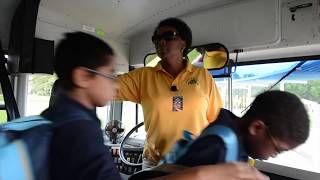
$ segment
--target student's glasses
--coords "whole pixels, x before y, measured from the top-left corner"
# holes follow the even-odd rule
[[[88,68],[85,68],[86,70],[90,72],[104,77],[108,79],[114,80],[114,82],[117,78],[117,75],[104,73]]]
[[[163,39],[166,41],[170,41],[175,39],[178,35],[178,33],[173,31],[166,31],[168,32],[164,32],[164,33],[152,36],[152,42],[155,43],[159,42],[162,38]]]
[[[268,127],[266,125],[266,129],[265,127],[268,136],[277,154],[279,154],[283,151],[281,147],[280,149],[275,142],[274,138],[271,133]]]

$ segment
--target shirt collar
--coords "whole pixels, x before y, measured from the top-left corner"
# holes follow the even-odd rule
[[[97,118],[95,109],[90,109],[86,107],[80,103],[69,97],[63,92],[61,92],[53,104],[51,104],[49,109],[48,112],[44,112],[45,114],[49,114],[49,118],[48,119],[55,121],[60,121],[60,119],[65,119],[62,117],[81,117],[85,119],[92,119],[100,123],[99,119]]]
[[[186,62],[186,69],[185,67],[186,71],[191,72],[193,72],[195,70],[195,66],[191,64],[186,60],[187,64]],[[165,71],[161,64],[161,61],[159,61],[155,67],[154,67],[156,71]]]

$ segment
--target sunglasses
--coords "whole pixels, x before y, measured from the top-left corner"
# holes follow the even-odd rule
[[[87,71],[97,75],[99,75],[111,80],[115,80],[114,81],[117,79],[117,75],[104,73],[91,69],[87,68],[85,68]]]
[[[166,31],[168,32],[164,32],[164,33],[152,36],[152,42],[155,43],[156,43],[163,39],[163,40],[168,41],[174,40],[178,35],[178,33],[173,31]]]

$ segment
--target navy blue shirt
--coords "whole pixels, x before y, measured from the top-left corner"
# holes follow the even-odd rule
[[[59,125],[54,128],[54,133],[51,145],[50,160],[50,175],[52,180],[103,180],[119,180],[121,178],[114,164],[108,148],[104,144],[102,132],[100,126],[100,122],[97,118],[95,111],[87,108],[79,103],[66,96],[61,94],[50,107],[41,114],[46,118],[54,122],[54,125]]]
[[[198,141],[195,141],[188,149],[186,153],[177,160],[176,164],[187,166],[207,165],[212,164],[216,164],[225,162],[226,148],[222,139],[217,136],[209,136],[203,138]],[[243,145],[243,142],[241,138],[236,129],[236,121],[240,119],[240,118],[236,116],[231,112],[225,109],[221,109],[221,110],[216,120],[207,127],[218,125],[223,125],[232,129],[236,134],[238,138],[239,149],[238,160],[246,162],[248,160],[248,156],[246,151]]]

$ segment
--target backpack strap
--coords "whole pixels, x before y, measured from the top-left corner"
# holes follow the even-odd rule
[[[68,116],[63,118],[58,122],[53,122],[47,119],[40,115],[28,116],[16,119],[8,122],[4,124],[0,125],[0,131],[5,131],[9,130],[16,131],[22,131],[27,130],[34,127],[45,124],[53,124],[53,127],[59,127],[79,119],[83,119],[90,118],[88,114],[86,113],[79,113],[77,114],[70,115]],[[64,119],[68,119],[69,120],[64,120]]]
[[[225,162],[233,162],[238,160],[238,141],[237,137],[232,129],[228,127],[221,125],[213,125],[215,126],[210,126],[205,129],[196,139],[192,139],[192,135],[190,132],[186,131],[183,132],[183,139],[178,140],[170,152],[166,154],[164,158],[161,160],[159,164],[161,164],[165,163],[170,164],[174,163],[187,152],[188,149],[194,142],[206,137],[211,136],[217,136],[222,139],[226,147]],[[202,147],[205,148],[207,147]]]
[[[238,159],[238,139],[234,132],[231,128],[221,125],[213,125],[215,126],[210,126],[204,130],[198,138],[199,139],[203,138],[204,137],[215,135],[215,136],[219,136],[223,141],[225,145],[226,149],[225,163],[226,162],[230,162],[237,161]]]
[[[183,138],[177,141],[173,146],[173,147],[164,157],[158,164],[158,165],[165,164],[172,164],[176,162],[182,155],[186,153],[187,150],[193,141],[192,135],[194,135],[190,132],[185,130],[183,132]]]
[[[42,117],[43,116],[29,116],[13,120],[6,123],[2,125],[0,125],[0,131],[12,130],[13,131],[23,131],[40,125],[45,124],[51,124],[52,122]]]

